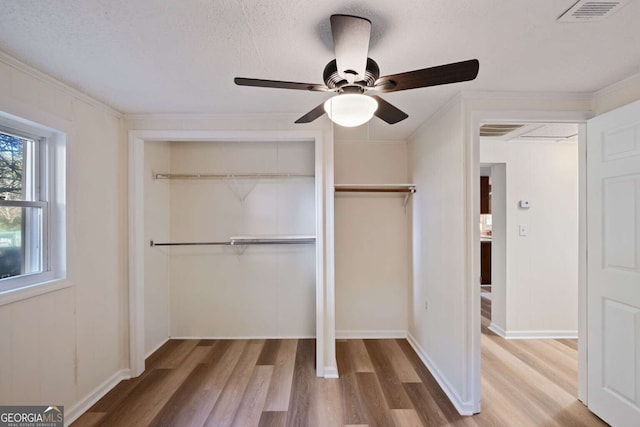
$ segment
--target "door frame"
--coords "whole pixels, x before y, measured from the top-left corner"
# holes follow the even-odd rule
[[[480,125],[488,122],[511,123],[575,123],[579,125],[578,149],[579,213],[578,313],[578,399],[587,405],[587,360],[586,356],[587,328],[587,288],[586,261],[587,257],[586,236],[586,121],[594,115],[589,111],[490,110],[479,109],[468,112],[467,130],[466,179],[467,187],[466,210],[467,238],[467,254],[469,261],[467,275],[466,301],[471,309],[467,324],[467,345],[470,350],[468,364],[469,368],[470,394],[475,406],[474,412],[481,412],[481,333],[480,288],[478,284],[480,276],[480,232],[477,223],[480,213],[479,191],[480,161]]]
[[[129,359],[130,375],[135,378],[145,370],[144,331],[144,250],[148,243],[144,239],[144,143],[148,141],[286,141],[313,141],[315,149],[316,253],[316,368],[317,376],[336,379],[338,375],[335,353],[335,300],[333,232],[334,228],[333,201],[333,143],[325,142],[322,131],[259,131],[202,130],[131,130],[128,134],[128,190],[129,196],[128,200],[129,296],[128,308],[129,320]]]

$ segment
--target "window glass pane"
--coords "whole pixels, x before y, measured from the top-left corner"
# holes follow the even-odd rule
[[[16,207],[0,206],[0,280],[15,276],[42,272],[43,217],[41,208],[35,207]]]
[[[0,200],[25,200],[28,192],[25,183],[26,156],[25,155],[29,145],[29,140],[0,132]]]

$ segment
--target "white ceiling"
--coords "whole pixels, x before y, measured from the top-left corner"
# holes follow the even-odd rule
[[[102,101],[124,113],[289,113],[300,116],[325,100],[330,95],[323,93],[234,86],[234,76],[322,83],[322,68],[333,58],[329,16],[334,13],[348,13],[371,19],[373,26],[369,56],[377,61],[384,75],[475,58],[480,60],[480,71],[476,81],[386,94],[382,96],[411,116],[393,127],[373,118],[369,131],[387,138],[403,139],[450,98],[462,90],[570,92],[593,92],[640,71],[640,1],[633,0],[607,20],[588,23],[559,23],[555,21],[575,0],[514,1],[510,0],[415,0],[395,2],[384,0],[297,0],[0,0],[0,50]]]

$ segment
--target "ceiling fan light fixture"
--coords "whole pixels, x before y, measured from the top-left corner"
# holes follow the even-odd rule
[[[348,127],[354,127],[359,126],[371,120],[378,107],[378,102],[372,97],[361,94],[341,94],[328,99],[324,104],[324,108],[326,113],[333,122],[341,126]]]

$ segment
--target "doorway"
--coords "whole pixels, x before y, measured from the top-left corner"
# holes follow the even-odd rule
[[[506,373],[517,375],[515,367],[527,363],[527,356],[535,359],[543,371],[531,373],[543,382],[559,373],[550,374],[559,362],[551,357],[553,347],[567,364],[564,371],[571,373],[563,381],[564,390],[574,401],[578,395],[578,342],[579,234],[578,177],[580,125],[568,123],[516,122],[491,121],[479,123],[479,163],[478,172],[479,238],[476,242],[482,284],[479,288],[481,333],[483,402],[496,396],[496,391],[485,385],[487,375],[494,378]],[[493,357],[507,357],[519,354],[516,362],[504,361],[506,369],[496,369]],[[547,345],[547,351],[535,353]],[[559,386],[550,384],[550,389]]]
[[[480,172],[480,201],[481,287],[490,299],[494,296],[498,299],[492,304],[493,321],[491,330],[504,338],[539,339],[552,338],[577,339],[578,316],[578,124],[526,123],[517,124],[485,124],[480,127]]]

